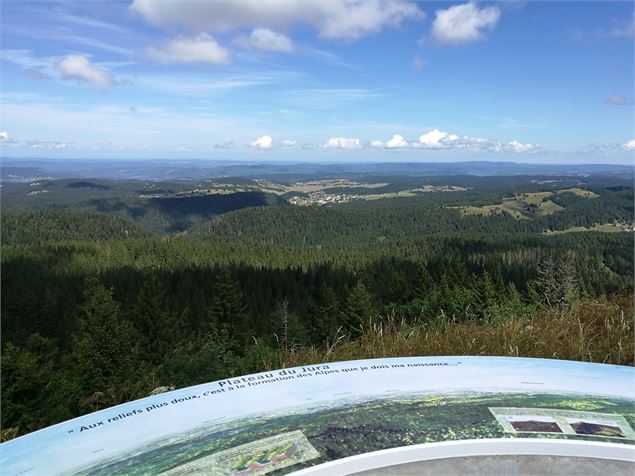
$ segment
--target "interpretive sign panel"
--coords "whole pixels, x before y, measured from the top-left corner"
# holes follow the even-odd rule
[[[222,380],[158,395],[74,419],[0,445],[0,466],[5,474],[193,474],[202,472],[229,475],[284,474],[314,465],[364,453],[421,443],[489,438],[548,438],[635,444],[635,369],[629,367],[551,360],[486,357],[417,357],[339,362],[279,370]]]

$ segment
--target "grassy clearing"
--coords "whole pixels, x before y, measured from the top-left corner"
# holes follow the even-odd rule
[[[395,198],[412,197],[420,194],[420,193],[443,192],[450,192],[465,191],[469,188],[445,185],[441,186],[425,185],[421,187],[399,191],[397,192],[390,192],[379,194],[362,195],[360,198],[366,200],[374,200]]]
[[[571,188],[564,190],[559,191],[558,193],[566,193],[564,192],[572,193],[580,197],[585,198],[592,199],[597,198],[600,196],[599,195],[591,191],[585,190],[580,188],[574,187],[575,188]]]
[[[256,182],[262,191],[265,191],[278,194],[283,194],[291,192],[313,193],[327,190],[333,188],[363,188],[368,189],[381,188],[390,185],[386,182],[380,183],[362,183],[350,181],[346,179],[330,179],[328,180],[315,180],[311,181],[297,182],[290,184],[285,184],[273,182],[266,180],[257,180]]]
[[[332,344],[323,347],[308,347],[294,352],[280,351],[272,355],[262,355],[264,368],[268,370],[323,362],[386,357],[440,355],[485,355],[561,359],[625,365],[634,365],[634,327],[632,294],[616,297],[582,301],[566,310],[552,309],[537,311],[534,315],[516,316],[493,322],[451,322],[443,318],[431,323],[408,323],[389,318],[382,323],[367,326],[359,339],[351,341],[339,336]]]
[[[402,191],[385,193],[381,194],[372,194],[364,195],[360,196],[361,199],[366,200],[374,200],[395,198],[412,197],[416,195],[413,191],[407,190]]]
[[[554,192],[546,191],[544,192],[540,192],[522,193],[509,200],[530,204],[538,204],[549,198],[553,196]]]
[[[606,224],[599,224],[589,228],[583,227],[572,227],[562,231],[558,230],[553,231],[549,230],[545,231],[544,234],[548,235],[568,233],[579,232],[592,232],[613,233],[625,231],[621,225],[610,224],[608,223]]]
[[[547,201],[537,204],[538,208],[538,214],[540,215],[544,215],[551,214],[555,212],[563,209],[563,207],[555,203],[550,200],[547,200]]]
[[[479,207],[470,206],[464,207],[451,207],[460,209],[463,216],[475,215],[480,216],[489,216],[506,213],[519,220],[530,219],[520,211],[521,207],[516,203],[505,200],[503,204],[495,205],[490,205]]]
[[[549,199],[556,195],[563,193],[572,193],[581,198],[593,199],[600,196],[593,192],[579,188],[571,188],[550,192],[552,191],[536,192],[529,192],[518,194],[511,198],[503,199],[501,204],[486,205],[481,207],[468,206],[462,207],[452,207],[459,208],[464,216],[472,215],[489,216],[497,214],[507,213],[517,219],[528,219],[534,216],[539,216],[551,214],[563,209],[564,208]]]

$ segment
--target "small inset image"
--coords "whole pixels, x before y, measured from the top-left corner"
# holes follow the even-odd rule
[[[562,430],[555,420],[551,416],[533,415],[508,415],[506,418],[516,432],[530,432],[553,433],[562,433]]]
[[[257,440],[215,453],[204,455],[160,473],[164,475],[209,474],[221,476],[262,476],[290,466],[317,458],[319,454],[300,430],[296,430]]]
[[[567,418],[567,421],[574,430],[576,434],[585,435],[609,437],[625,438],[626,436],[620,426],[615,421],[589,419],[585,418]]]
[[[512,433],[526,433],[545,434],[559,434],[569,437],[582,437],[611,438],[635,441],[635,433],[623,415],[606,413],[572,410],[564,410],[548,408],[488,407],[505,432]]]

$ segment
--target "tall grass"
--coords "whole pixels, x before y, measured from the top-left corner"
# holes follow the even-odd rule
[[[324,362],[370,358],[438,355],[485,355],[560,359],[624,365],[634,365],[634,336],[633,303],[631,296],[619,296],[594,300],[584,300],[566,309],[542,309],[531,315],[513,316],[488,322],[452,322],[442,316],[434,321],[412,323],[389,316],[381,322],[365,326],[361,337],[355,340],[349,340],[341,334],[336,335],[332,341],[321,347],[307,347],[294,351],[282,350],[261,353],[262,365],[266,370]]]

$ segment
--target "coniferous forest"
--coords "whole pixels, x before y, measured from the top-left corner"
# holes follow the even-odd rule
[[[249,179],[234,180],[230,193],[190,192],[184,183],[154,185],[151,196],[133,181],[57,180],[36,184],[47,192],[33,195],[30,184],[4,185],[2,212],[2,435],[5,440],[79,415],[144,396],[159,386],[181,387],[276,367],[328,360],[398,355],[481,354],[561,358],[633,365],[633,179],[600,175],[583,177],[476,177],[432,178],[376,177],[377,186],[363,189],[339,185],[322,192],[330,196],[356,195],[353,200],[316,198],[307,192],[258,191]],[[293,199],[316,200],[305,206],[292,205]]]

